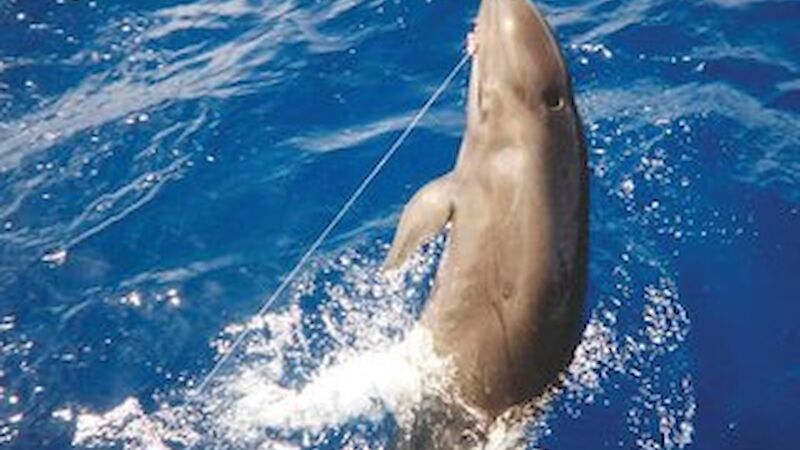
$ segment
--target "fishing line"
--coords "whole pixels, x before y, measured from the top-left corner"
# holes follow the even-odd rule
[[[313,242],[297,263],[289,274],[257,312],[255,316],[262,316],[270,309],[280,296],[297,276],[302,268],[319,248],[389,161],[399,149],[420,121],[439,98],[469,59],[470,54],[466,52],[459,62],[458,62],[431,96],[412,119],[404,130],[358,186],[338,212]],[[189,402],[196,400],[208,387],[210,383],[230,359],[238,348],[254,329],[246,327],[236,338],[231,346],[215,364],[196,389],[189,394]]]

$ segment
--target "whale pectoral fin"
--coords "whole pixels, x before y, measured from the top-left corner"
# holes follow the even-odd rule
[[[429,183],[418,191],[404,209],[397,230],[392,246],[383,266],[384,271],[395,269],[402,265],[411,253],[415,251],[422,243],[440,231],[450,219],[453,209],[452,180],[446,175]]]

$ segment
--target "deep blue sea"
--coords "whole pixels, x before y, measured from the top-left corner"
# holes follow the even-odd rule
[[[388,283],[377,273],[402,206],[419,187],[452,168],[464,126],[467,71],[463,69],[396,155],[266,314],[256,313],[461,57],[478,0],[0,0],[0,447],[10,449],[380,449],[390,442],[405,409],[425,387],[423,353],[407,346],[444,239],[428,245],[402,280]],[[800,0],[543,0],[538,3],[557,34],[571,70],[590,149],[591,191],[591,248],[585,334],[576,359],[542,415],[530,420],[524,431],[529,449],[791,449],[800,446],[800,296]],[[230,358],[200,395],[196,388],[223,354]],[[230,352],[244,329],[250,334]]]

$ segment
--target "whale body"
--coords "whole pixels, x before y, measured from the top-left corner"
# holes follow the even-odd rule
[[[450,224],[447,242],[421,322],[432,334],[435,353],[452,361],[456,391],[466,404],[492,419],[514,406],[535,398],[554,382],[571,360],[581,334],[587,273],[588,223],[588,177],[586,148],[567,69],[557,42],[539,11],[526,0],[482,0],[476,23],[477,46],[470,73],[466,128],[454,170],[421,188],[404,209],[384,268],[398,268],[422,243]]]

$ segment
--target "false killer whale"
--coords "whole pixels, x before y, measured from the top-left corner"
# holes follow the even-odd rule
[[[552,385],[571,360],[581,335],[587,274],[588,227],[588,180],[587,155],[581,124],[573,98],[570,77],[557,42],[539,11],[527,0],[482,0],[475,27],[476,42],[469,82],[466,128],[454,170],[420,189],[404,209],[384,269],[397,269],[421,244],[450,224],[447,242],[420,324],[432,334],[435,353],[452,361],[456,392],[465,403],[491,420],[513,406],[535,398]]]

